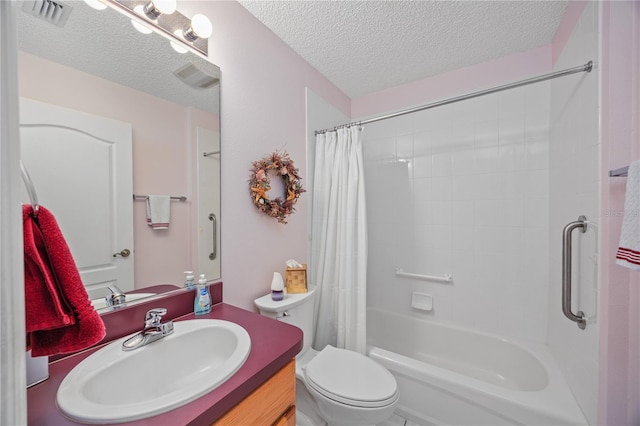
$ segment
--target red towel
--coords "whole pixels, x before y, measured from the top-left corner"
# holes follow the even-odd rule
[[[52,213],[40,205],[37,218],[33,217],[33,208],[29,205],[23,205],[24,260],[25,268],[25,294],[26,328],[33,356],[49,355],[73,352],[87,348],[102,340],[105,335],[105,328],[102,319],[92,306],[71,253]]]

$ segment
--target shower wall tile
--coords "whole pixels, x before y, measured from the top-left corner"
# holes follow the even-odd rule
[[[405,158],[405,159],[413,157],[413,136],[410,132],[409,134],[399,134],[396,138],[396,154],[397,158]]]
[[[470,101],[476,103],[476,108],[474,109],[475,115],[475,120],[480,121],[493,120],[497,120],[499,116],[499,97],[506,92],[496,93],[476,98]]]
[[[464,175],[471,175],[475,174],[476,164],[475,157],[475,153],[473,149],[473,141],[472,144],[466,149],[454,152],[452,155],[452,174],[457,176]]]
[[[451,176],[453,167],[453,152],[441,152],[439,153],[434,153],[432,157],[432,176]]]
[[[369,224],[369,273],[368,304],[406,314],[416,315],[486,331],[544,343],[546,335],[548,266],[546,262],[549,197],[548,187],[549,147],[549,84],[542,84],[495,94],[405,116],[401,124],[392,118],[386,126],[367,126],[364,138],[367,184],[395,193],[368,197]],[[441,283],[395,277],[394,270],[399,267],[413,273],[436,275],[451,273],[454,277],[454,283]],[[411,291],[427,292],[434,296],[434,310],[428,313],[413,310],[410,306]],[[389,143],[391,147],[382,147],[381,143]]]

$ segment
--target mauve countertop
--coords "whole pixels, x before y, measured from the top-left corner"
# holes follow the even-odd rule
[[[222,319],[236,323],[245,328],[251,337],[251,351],[243,366],[229,379],[217,388],[192,402],[163,414],[132,422],[126,423],[132,425],[209,425],[242,400],[295,357],[302,348],[302,330],[292,326],[231,305],[220,303],[214,306],[211,313],[196,318]],[[45,381],[27,390],[28,425],[70,425],[79,424],[64,417],[56,407],[55,400],[57,390],[62,380],[72,368],[99,348],[95,348],[51,363],[49,367],[50,378]],[[178,318],[174,321],[196,319],[193,313]]]

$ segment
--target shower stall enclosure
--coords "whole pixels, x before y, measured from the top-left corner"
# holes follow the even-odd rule
[[[400,387],[399,415],[422,424],[596,424],[598,362],[597,307],[597,274],[599,203],[599,71],[593,71],[561,77],[367,124],[363,133],[369,242],[367,281],[367,332],[370,355],[394,372]],[[589,3],[553,70],[561,70],[598,58],[597,5]],[[585,313],[586,329],[582,330],[562,315],[562,228],[582,215],[587,217],[586,232],[573,236],[573,305]]]

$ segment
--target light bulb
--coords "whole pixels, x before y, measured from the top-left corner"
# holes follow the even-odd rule
[[[153,2],[152,2],[159,11],[164,14],[171,14],[175,12],[176,10],[176,0],[153,0]]]
[[[103,3],[99,0],[84,0],[85,3],[91,7],[97,10],[103,10],[107,8],[107,5]]]
[[[192,19],[190,26],[183,33],[185,38],[190,41],[194,41],[199,38],[209,38],[212,34],[212,26],[211,22],[205,15],[201,14],[195,14]]]
[[[181,46],[177,43],[173,41],[169,41],[171,46],[176,52],[181,54],[189,52],[187,51],[189,50]]]
[[[204,38],[209,38],[212,34],[212,25],[209,19],[205,15],[201,14],[197,14],[192,18],[191,25],[193,30],[199,37]]]
[[[153,31],[146,25],[136,21],[137,20],[131,19],[131,23],[135,29],[141,33],[146,34],[151,34]]]
[[[153,31],[149,25],[147,24],[142,23],[135,19],[131,19],[131,23],[134,28],[138,31],[144,34],[151,34]],[[139,15],[144,15],[143,5],[138,5],[133,8],[133,11]]]
[[[145,14],[148,18],[152,20],[156,20],[161,14],[171,14],[175,12],[176,8],[176,0],[154,0],[148,2],[143,9]]]

